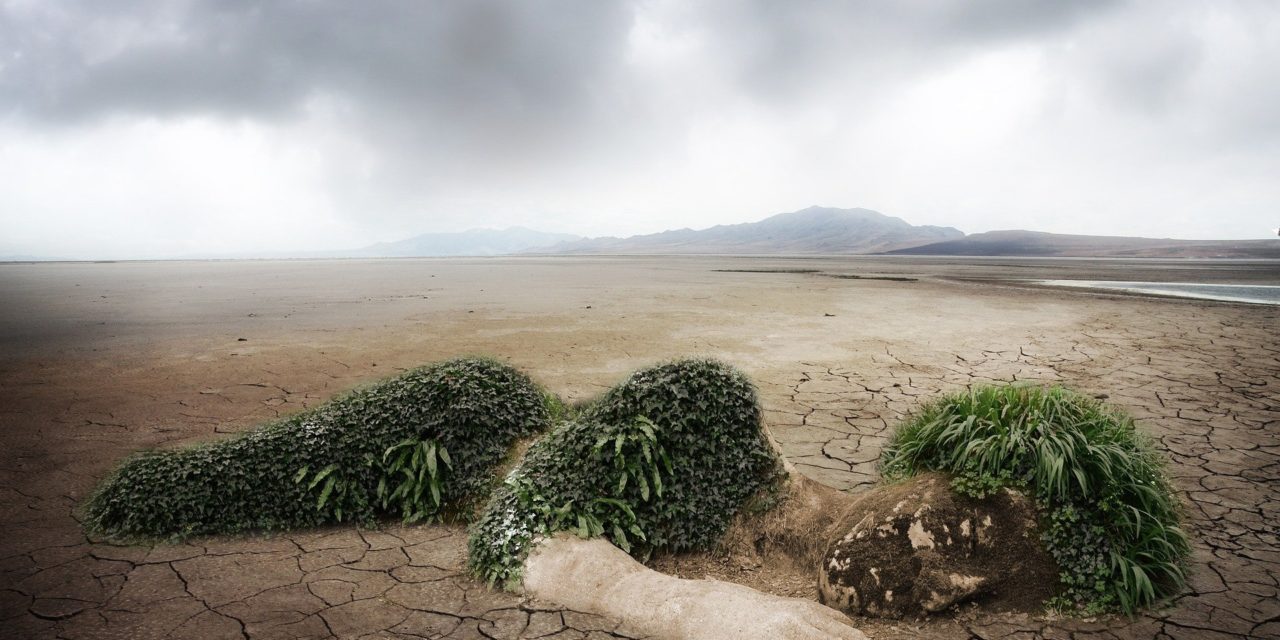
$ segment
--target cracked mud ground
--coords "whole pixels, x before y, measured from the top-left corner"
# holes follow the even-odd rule
[[[465,531],[449,526],[350,528],[121,547],[87,539],[75,519],[77,506],[102,476],[131,450],[208,440],[321,402],[333,394],[404,368],[463,353],[489,353],[508,359],[566,398],[582,399],[608,387],[634,368],[674,355],[714,354],[747,369],[760,386],[769,427],[802,473],[853,493],[876,482],[875,461],[892,425],[927,396],[977,382],[1045,379],[1101,395],[1132,412],[1172,459],[1171,471],[1188,507],[1194,550],[1189,588],[1168,606],[1135,618],[1066,619],[980,615],[891,624],[854,620],[873,637],[1226,638],[1280,636],[1280,308],[1043,290],[982,279],[1056,277],[1278,282],[1276,264],[1113,263],[1102,261],[782,260],[621,258],[280,263],[145,263],[0,266],[0,389],[0,638],[290,638],[294,637],[599,638],[630,636],[608,620],[520,600],[465,577]],[[818,274],[716,272],[770,268],[815,268],[829,273],[915,277],[917,282],[826,278]]]

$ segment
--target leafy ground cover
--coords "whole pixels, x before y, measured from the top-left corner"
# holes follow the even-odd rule
[[[780,464],[764,433],[756,390],[743,373],[715,360],[681,360],[638,371],[539,440],[495,493],[469,540],[470,564],[475,573],[492,584],[515,581],[533,539],[559,531],[572,531],[583,537],[603,536],[637,556],[653,551],[703,549],[715,544],[743,505],[780,476]]]
[[[174,450],[146,451],[127,460],[101,484],[85,505],[86,526],[96,533],[116,537],[166,537],[299,528],[346,521],[370,523],[382,515],[396,515],[410,521],[436,517],[487,497],[495,469],[516,441],[547,429],[554,402],[523,373],[497,361],[483,358],[459,358],[419,368],[350,393],[319,407],[221,441]]]

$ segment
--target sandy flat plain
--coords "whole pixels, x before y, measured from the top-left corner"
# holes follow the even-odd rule
[[[464,574],[465,532],[453,526],[338,528],[281,535],[127,547],[87,540],[75,519],[77,506],[100,478],[131,451],[209,440],[322,402],[333,394],[413,366],[460,354],[487,353],[509,361],[569,400],[591,397],[639,367],[680,355],[714,355],[742,367],[759,385],[770,429],[801,472],[843,490],[857,492],[876,482],[875,461],[892,425],[929,396],[973,383],[1029,379],[1059,382],[1108,398],[1132,412],[1170,454],[1176,485],[1186,499],[1195,551],[1189,590],[1168,607],[1136,618],[1062,619],[963,614],[955,619],[889,624],[856,621],[877,637],[1221,638],[1280,636],[1280,307],[1169,299],[1033,287],[1019,280],[1068,279],[1280,284],[1280,262],[686,257],[423,259],[419,260],[0,264],[0,638],[628,637],[610,621],[530,603],[473,582]]]

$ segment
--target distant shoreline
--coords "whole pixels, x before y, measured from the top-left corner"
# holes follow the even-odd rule
[[[874,254],[778,253],[526,253],[479,255],[421,256],[269,257],[202,258],[198,257],[94,259],[0,259],[0,265],[79,264],[166,263],[190,262],[199,263],[259,262],[402,261],[426,260],[533,259],[629,258],[691,258],[825,260],[830,259],[875,260],[988,260],[1008,262],[1027,261],[1079,261],[1209,263],[1215,262],[1232,263],[1280,263],[1280,257],[1126,256],[1045,256],[950,254]]]

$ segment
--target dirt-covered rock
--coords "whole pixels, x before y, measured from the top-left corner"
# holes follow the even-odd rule
[[[964,601],[979,600],[989,609],[1038,611],[1054,591],[1058,573],[1054,562],[1040,546],[1033,501],[1013,490],[1001,490],[981,500],[959,495],[951,489],[949,476],[927,473],[904,482],[871,490],[849,508],[837,530],[842,532],[828,546],[820,571],[819,597],[824,604],[853,614],[891,618],[914,617],[943,611]]]

